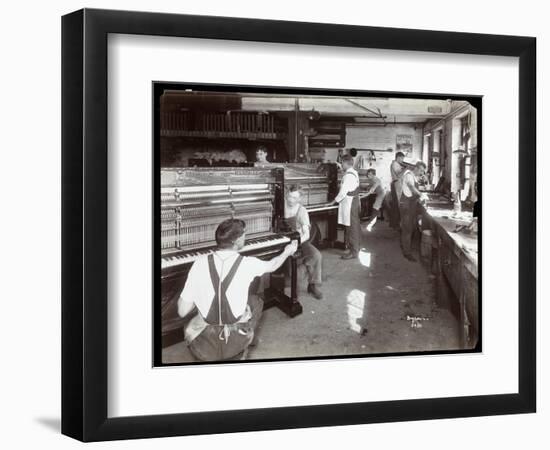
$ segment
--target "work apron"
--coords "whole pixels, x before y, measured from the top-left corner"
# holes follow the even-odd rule
[[[347,193],[346,196],[339,204],[338,213],[338,223],[345,226],[350,226],[351,222],[351,214],[352,202],[354,201],[359,202],[359,197],[360,187],[358,175],[353,172],[348,172],[343,176],[350,174],[357,178],[358,182],[358,185],[356,189]]]
[[[207,315],[203,318],[200,313],[191,321],[186,330],[186,339],[189,343],[189,348],[197,359],[208,361],[229,359],[235,357],[245,349],[253,339],[254,331],[248,322],[251,317],[251,312],[248,304],[243,315],[239,318],[234,317],[227,298],[227,292],[244,256],[239,255],[225,278],[221,281],[214,264],[214,255],[210,254],[208,260],[210,277],[215,293]]]

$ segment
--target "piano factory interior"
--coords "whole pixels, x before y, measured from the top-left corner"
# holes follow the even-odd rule
[[[156,84],[154,116],[155,155],[159,179],[154,221],[160,268],[155,295],[155,365],[177,365],[224,361],[257,361],[475,351],[481,350],[478,250],[481,186],[478,154],[481,138],[481,99],[384,94],[290,91]]]

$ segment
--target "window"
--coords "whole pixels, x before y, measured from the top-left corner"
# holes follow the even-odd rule
[[[471,117],[470,112],[464,116],[460,118],[460,146],[466,151],[468,151],[470,138],[470,131]]]

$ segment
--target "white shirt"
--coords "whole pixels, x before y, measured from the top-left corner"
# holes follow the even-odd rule
[[[335,201],[339,203],[346,197],[348,193],[353,191],[359,187],[359,177],[357,172],[354,168],[349,168],[345,173],[342,180],[340,189],[338,194],[335,198]]]
[[[371,179],[369,179],[368,184],[368,188],[369,192],[372,191],[372,193],[376,193],[378,195],[384,195],[385,191],[382,185],[380,178],[379,178],[375,176]]]
[[[305,242],[309,239],[309,235],[311,224],[307,210],[304,206],[300,204],[296,205],[297,206],[290,210],[285,201],[284,213],[284,217],[287,218],[296,217],[296,221],[297,231],[300,233],[301,243]],[[307,239],[303,239],[307,235]]]
[[[391,164],[390,166],[390,170],[392,181],[398,180],[403,174],[404,170],[404,168],[398,161],[394,160]]]
[[[184,288],[178,301],[178,307],[181,302],[194,303],[203,317],[207,316],[215,293],[210,274],[208,263],[208,256],[203,256],[195,261],[191,268]],[[244,314],[248,301],[248,292],[250,284],[256,276],[263,275],[270,266],[269,261],[263,261],[257,258],[244,256],[226,293],[231,312],[236,319]],[[239,254],[236,250],[217,250],[214,255],[214,262],[221,281],[226,277]]]
[[[410,170],[406,170],[404,174],[403,173],[402,186],[402,194],[409,198],[413,196],[413,192],[411,190],[409,186],[410,184],[414,185],[416,181],[416,179],[414,175]]]

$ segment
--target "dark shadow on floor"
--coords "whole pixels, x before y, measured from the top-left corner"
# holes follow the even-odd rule
[[[40,418],[35,418],[35,421],[40,424],[54,432],[59,433],[61,432],[61,419],[57,417],[38,417]]]

